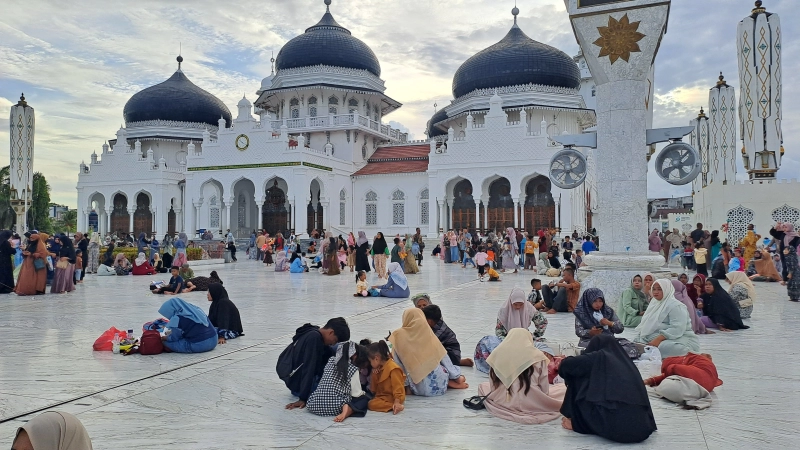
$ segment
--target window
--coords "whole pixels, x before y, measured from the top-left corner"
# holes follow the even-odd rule
[[[358,112],[358,100],[352,98],[348,101],[349,109],[348,107],[349,114],[354,114]]]
[[[329,114],[337,114],[338,109],[336,105],[339,105],[338,98],[334,96],[330,96],[328,100],[329,108]]]
[[[373,191],[368,191],[365,197],[366,201],[365,208],[365,213],[366,225],[377,225],[377,194]]]
[[[396,201],[399,200],[401,201],[406,199],[405,198],[404,192],[398,189],[399,190],[395,190],[392,195],[392,199]]]
[[[299,109],[297,108],[292,108],[291,111],[291,118],[294,119],[295,119],[299,118]]]
[[[210,198],[209,203],[209,228],[220,228],[220,210],[217,204],[217,199],[216,194]]]
[[[405,225],[405,195],[403,191],[397,189],[392,193],[393,207],[393,216],[392,225]]]
[[[310,97],[308,101],[309,107],[309,116],[312,117],[317,117],[317,98],[313,96],[311,97]]]
[[[290,107],[295,107],[299,105],[299,100],[296,98],[292,98],[290,102]]]
[[[429,191],[427,187],[420,193],[420,224],[425,225],[429,224]]]
[[[329,104],[329,114],[333,114],[336,115],[337,113],[337,107],[335,106],[330,106]]]
[[[346,217],[346,192],[342,189],[339,196],[340,198],[339,213],[340,217],[339,220],[339,225],[343,227],[346,223],[345,215]]]

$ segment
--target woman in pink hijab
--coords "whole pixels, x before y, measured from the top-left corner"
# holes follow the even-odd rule
[[[688,295],[686,285],[679,280],[672,279],[671,282],[675,290],[674,297],[685,305],[688,311],[694,333],[697,334],[714,334],[714,332],[707,330],[705,326],[698,315],[694,304]]]

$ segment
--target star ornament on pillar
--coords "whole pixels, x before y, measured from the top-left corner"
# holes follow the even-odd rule
[[[627,13],[621,19],[617,20],[613,17],[609,16],[608,26],[598,27],[598,31],[601,37],[592,43],[600,47],[599,57],[608,56],[612,65],[620,58],[627,62],[629,62],[631,52],[641,52],[638,42],[647,36],[637,31],[641,21],[630,23]]]

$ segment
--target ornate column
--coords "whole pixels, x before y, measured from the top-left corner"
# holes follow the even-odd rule
[[[112,229],[111,228],[111,219],[113,211],[113,206],[112,206],[105,208],[106,214],[105,218],[106,220],[106,228],[105,233],[111,233]]]
[[[255,229],[259,230],[262,229],[262,225],[261,221],[262,215],[263,205],[265,201],[265,197],[263,195],[259,198],[256,198],[254,195],[254,199],[257,206],[256,223]]]
[[[136,210],[135,208],[133,209],[128,208],[129,220],[129,233],[134,233],[134,214]],[[133,237],[136,239],[137,237],[138,236]]]
[[[446,223],[445,225],[446,217],[446,200],[437,200],[437,224],[439,229],[446,231]],[[437,228],[437,236],[439,230]]]
[[[176,232],[180,233],[181,232],[185,232],[184,229],[184,222],[183,211],[181,208],[175,209],[173,208],[176,215]],[[167,228],[168,230],[168,225]]]
[[[330,219],[329,202],[326,198],[320,198],[318,203],[322,208],[322,221],[323,227],[327,230],[325,231],[330,231],[330,227],[329,220]]]
[[[514,200],[514,227],[516,228],[520,228],[519,225],[519,202],[518,200]]]
[[[475,205],[476,214],[475,217],[475,229],[479,231],[480,219],[480,202],[476,202]]]
[[[487,208],[488,202],[488,197],[486,198],[481,198],[481,202],[483,203],[484,207],[483,225],[485,230],[488,230],[488,206]]]

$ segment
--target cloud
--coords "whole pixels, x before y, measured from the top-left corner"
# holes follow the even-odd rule
[[[97,0],[82,0],[80,8],[53,7],[53,2],[6,0],[3,5],[15,13],[0,18],[0,154],[8,154],[7,109],[23,91],[37,113],[37,168],[51,181],[53,200],[75,206],[78,164],[113,136],[122,121],[122,106],[136,92],[166,79],[174,72],[179,45],[184,57],[183,70],[195,84],[219,97],[232,111],[244,91],[252,101],[263,77],[269,74],[271,53],[277,54],[284,43],[318,21],[325,10],[321,0],[264,0],[168,2],[147,0],[124,4]],[[372,48],[380,60],[388,95],[405,105],[386,118],[421,138],[435,102],[440,109],[451,100],[452,75],[467,58],[502,39],[512,25],[511,3],[486,0],[430,1],[334,0],[331,9],[337,21]],[[732,85],[738,86],[735,40],[736,23],[748,13],[752,3],[723,0],[704,0],[701,7],[698,2],[674,1],[671,6],[669,27],[656,61],[655,126],[684,126],[707,101],[707,93],[721,70]],[[518,0],[520,28],[532,38],[574,55],[578,50],[562,0]],[[795,178],[800,170],[799,152],[790,144],[800,140],[800,114],[794,106],[800,99],[800,87],[788,83],[784,88],[784,133],[787,151],[779,176]],[[798,36],[800,21],[790,20],[794,4],[788,0],[769,0],[769,10],[783,14],[784,36]],[[650,172],[649,196],[686,195],[691,188],[668,185]],[[788,43],[784,47],[784,77],[800,70],[800,48]]]

